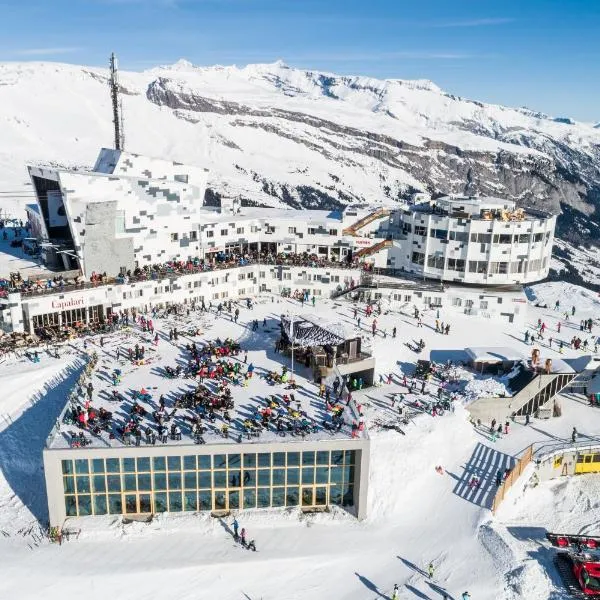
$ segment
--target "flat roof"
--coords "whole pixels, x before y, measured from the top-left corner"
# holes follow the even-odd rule
[[[148,427],[158,436],[158,427],[152,414],[158,409],[160,396],[164,394],[167,414],[177,409],[171,420],[165,423],[169,433],[172,422],[182,429],[182,440],[167,439],[169,445],[195,445],[191,418],[200,413],[192,408],[177,407],[176,402],[185,392],[194,392],[199,382],[193,378],[165,378],[165,366],[186,368],[191,358],[186,346],[195,342],[198,348],[204,347],[214,339],[209,330],[213,327],[214,313],[204,317],[200,312],[192,312],[189,318],[170,318],[161,320],[161,330],[158,347],[152,344],[153,336],[140,331],[120,332],[104,336],[104,346],[99,346],[99,335],[95,339],[97,346],[93,348],[99,355],[98,365],[92,379],[93,388],[91,405],[97,414],[103,409],[113,414],[110,427],[96,435],[86,428],[85,435],[91,442],[89,448],[125,447],[121,431],[132,415],[132,409],[135,402],[145,410],[139,425],[143,434],[141,446],[147,446],[145,432]],[[318,386],[312,382],[312,371],[297,360],[294,375],[299,387],[295,390],[288,389],[286,384],[271,384],[264,376],[271,371],[281,374],[283,365],[290,367],[290,358],[272,351],[279,336],[279,318],[272,316],[268,318],[266,328],[261,321],[258,332],[249,331],[246,327],[229,322],[229,315],[226,322],[219,323],[219,333],[223,336],[223,330],[237,333],[236,337],[243,350],[240,354],[225,359],[233,365],[237,364],[243,373],[251,363],[255,369],[247,387],[229,383],[234,406],[229,412],[231,419],[228,439],[222,436],[220,430],[224,422],[222,409],[215,411],[217,417],[214,423],[203,417],[202,424],[206,429],[203,438],[206,444],[237,445],[241,434],[243,443],[259,443],[283,441],[312,441],[351,438],[353,414],[344,404],[344,425],[340,431],[331,431],[323,427],[323,423],[331,424],[331,414],[326,411],[325,400],[318,397]],[[243,420],[256,418],[272,396],[281,406],[273,411],[279,411],[285,424],[304,418],[317,429],[305,436],[293,435],[288,431],[284,438],[272,423],[257,437],[247,437],[244,432]],[[59,431],[54,431],[46,446],[51,449],[70,448],[71,433],[83,431],[75,424],[64,424],[64,418]],[[146,364],[136,366],[128,358],[128,350],[134,348],[135,344],[146,347]],[[218,394],[218,380],[205,379],[203,386],[208,392]],[[168,331],[175,326],[181,333],[178,340],[169,341]],[[116,369],[121,370],[121,382],[114,386],[112,376]],[[292,393],[295,398],[288,411],[283,396]],[[88,395],[77,397],[76,406],[82,406]],[[135,399],[136,392],[147,392],[147,397]],[[189,335],[192,328],[200,330],[202,335]],[[119,399],[113,400],[113,390],[118,391]],[[245,349],[248,353],[247,364],[243,363]],[[71,406],[68,402],[65,411],[70,412]],[[115,357],[119,348],[120,358]],[[132,446],[136,439],[132,436]]]
[[[464,350],[473,362],[482,362],[493,363],[513,361],[525,360],[525,356],[520,352],[511,348],[505,347],[482,346],[480,347],[469,347]]]

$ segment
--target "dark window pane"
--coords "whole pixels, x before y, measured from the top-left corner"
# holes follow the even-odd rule
[[[182,511],[182,499],[181,492],[169,492],[169,512],[178,512]]]
[[[320,484],[325,484],[329,483],[329,467],[316,467],[316,476],[315,483]]]
[[[202,455],[198,456],[198,467],[199,469],[208,470],[211,468],[211,456],[207,455]]]
[[[254,470],[245,470],[244,472],[243,479],[243,483],[244,487],[254,487],[256,484],[256,471]]]
[[[123,458],[122,461],[123,472],[135,472],[135,459],[133,458]]]
[[[315,489],[315,505],[320,506],[325,506],[327,503],[327,488],[323,486],[316,486]]]
[[[346,452],[345,450],[345,463],[348,464],[355,464],[355,451],[351,450],[347,450]]]
[[[285,453],[283,452],[277,452],[273,453],[273,466],[276,467],[281,467],[285,466]]]
[[[337,483],[341,484],[343,481],[343,467],[331,467],[331,480],[330,478],[331,483]]]
[[[314,501],[313,492],[313,488],[311,487],[309,488],[303,488],[302,491],[302,506],[313,506]]]
[[[141,473],[143,474],[138,474],[137,478],[138,482],[138,490],[143,491],[148,491],[152,489],[151,482],[151,474],[147,473]]]
[[[343,505],[346,506],[351,506],[354,504],[353,495],[353,486],[349,486],[343,496]]]
[[[93,491],[99,493],[106,492],[106,483],[104,475],[94,475],[92,479],[93,487]]]
[[[305,465],[314,465],[315,463],[315,453],[314,451],[310,451],[308,452],[303,452],[302,455],[302,464]]]
[[[218,454],[213,456],[213,465],[215,469],[222,469],[226,468],[226,455],[222,454]]]
[[[241,472],[238,470],[230,470],[228,473],[228,487],[240,487],[241,485]]]
[[[224,471],[217,471],[213,472],[213,487],[218,488],[225,488],[226,486],[227,481],[226,476],[226,472]]]
[[[331,485],[330,488],[330,504],[341,505],[342,503],[342,488],[337,485]]]
[[[166,464],[165,457],[154,457],[153,460],[153,470],[156,471],[165,471],[166,469]]]
[[[318,451],[317,454],[317,464],[320,465],[328,465],[329,463],[329,452],[327,451]]]
[[[185,472],[184,475],[184,487],[187,489],[194,489],[194,491],[197,487],[197,482],[196,473],[195,471],[193,472]]]
[[[331,453],[331,460],[332,464],[341,465],[343,462],[344,456],[344,452],[341,450],[333,450]]]
[[[77,493],[90,493],[90,480],[89,476],[77,476],[76,481]]]
[[[293,484],[299,484],[299,477],[300,469],[298,468],[288,468],[287,471],[287,483],[288,485]]]
[[[228,456],[228,468],[239,468],[241,465],[241,455],[239,454],[231,454],[229,455]]]
[[[226,508],[226,498],[225,491],[216,491],[218,492],[214,492],[214,509],[217,510],[225,510]]]
[[[244,508],[256,508],[256,493],[254,489],[245,489],[244,492]]]
[[[297,466],[299,465],[300,457],[300,453],[298,452],[288,452],[287,455],[287,465],[290,466]]]
[[[63,474],[73,474],[73,462],[70,460],[62,460],[62,470]]]
[[[137,483],[135,474],[127,474],[122,476],[123,478],[123,487],[125,492],[130,491],[132,492],[137,491]]]
[[[240,505],[240,492],[237,490],[232,490],[228,492],[229,496],[229,509],[239,509]]]
[[[89,472],[89,461],[86,459],[79,459],[75,460],[75,470],[77,474],[88,474]]]
[[[158,513],[167,512],[167,494],[164,492],[154,493],[154,512]]]
[[[208,491],[204,492],[200,491],[198,495],[199,501],[199,510],[212,510],[212,494]]]
[[[75,488],[74,477],[70,476],[68,476],[63,478],[63,484],[64,492],[67,493],[74,494],[75,492]]]
[[[118,475],[107,475],[107,483],[109,492],[121,492],[121,477]],[[119,513],[121,512],[119,509]]]
[[[168,472],[168,482],[169,490],[181,490],[181,474],[177,472]]]
[[[107,472],[112,473],[118,473],[120,472],[120,468],[119,459],[115,458],[110,458],[106,459],[106,468]]]
[[[134,514],[138,512],[137,503],[137,498],[135,494],[126,494],[125,497],[125,512],[128,514]]]
[[[137,458],[137,468],[138,472],[149,472],[150,470],[150,458],[148,457],[139,457],[141,458]]]
[[[273,469],[272,474],[272,484],[275,485],[285,485],[285,469]]]
[[[256,454],[244,454],[243,457],[244,463],[244,467],[248,468],[249,467],[256,467]]]
[[[297,506],[299,503],[299,487],[286,487],[286,506]]]
[[[277,487],[272,489],[272,507],[280,507],[285,506],[285,488],[281,487],[281,488]]]
[[[354,467],[349,466],[345,466],[344,469],[344,483],[348,484],[349,483],[353,483],[354,481]]]
[[[122,514],[122,500],[120,494],[108,494],[109,504],[109,514]]]
[[[260,469],[257,471],[258,477],[258,485],[266,486],[267,485],[271,485],[270,475],[271,473],[270,469]]]
[[[186,491],[183,495],[184,511],[197,511],[197,493],[194,491]]]
[[[168,470],[171,471],[177,471],[181,470],[181,457],[177,456],[169,456],[167,458]]]
[[[270,507],[270,488],[257,488],[257,507],[261,508]]]
[[[201,488],[211,488],[211,473],[209,472],[199,472],[198,475],[198,487]]]
[[[139,494],[139,513],[152,513],[151,502],[151,498],[150,494]]]
[[[302,483],[305,484],[310,484],[314,483],[314,467],[303,467],[302,470]]]
[[[183,464],[184,470],[196,470],[196,456],[194,456],[188,455],[183,457]]]
[[[65,496],[65,502],[66,516],[77,516],[77,509],[75,496]]]
[[[166,477],[165,473],[155,473],[153,474],[154,480],[154,489],[157,490],[165,490],[166,488]]]
[[[261,467],[270,467],[271,465],[271,457],[270,453],[262,453],[258,454],[258,466]]]
[[[104,459],[93,459],[92,462],[92,472],[95,473],[103,473],[105,472],[105,468]]]
[[[102,494],[95,494],[94,497],[94,515],[103,515],[107,514],[108,510],[107,505],[106,495]]]
[[[91,496],[86,494],[87,495],[78,495],[78,512],[79,516],[86,516],[92,514]]]

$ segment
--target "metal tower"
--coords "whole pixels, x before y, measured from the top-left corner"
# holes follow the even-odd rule
[[[120,150],[124,150],[124,133],[123,118],[122,103],[119,97],[118,68],[117,58],[114,53],[111,53],[110,62],[110,77],[109,81],[113,113],[114,135],[114,141],[115,149]]]

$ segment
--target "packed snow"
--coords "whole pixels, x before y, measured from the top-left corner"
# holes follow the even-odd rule
[[[65,347],[59,359],[44,355],[39,365],[17,356],[5,357],[0,367],[0,380],[4,394],[0,409],[0,559],[3,565],[3,595],[24,600],[38,598],[42,590],[47,600],[62,599],[66,593],[85,593],[89,599],[105,598],[107,593],[120,600],[158,597],[240,599],[319,599],[332,597],[359,600],[390,598],[395,583],[400,584],[400,598],[458,599],[466,589],[474,600],[567,599],[552,565],[552,552],[543,543],[543,527],[593,532],[598,520],[598,475],[564,479],[525,489],[509,498],[494,518],[490,512],[497,470],[509,469],[518,455],[532,443],[536,449],[567,439],[573,426],[592,441],[600,424],[600,413],[574,394],[562,399],[563,417],[526,426],[513,423],[510,433],[492,444],[486,431],[472,427],[462,403],[469,395],[458,391],[454,410],[436,417],[412,407],[421,394],[408,394],[401,382],[403,373],[410,375],[419,356],[402,343],[418,334],[430,349],[462,349],[472,344],[506,346],[527,352],[522,331],[504,323],[486,322],[442,310],[440,318],[453,325],[449,337],[434,333],[434,312],[425,315],[423,329],[404,315],[390,311],[378,317],[379,333],[372,342],[379,374],[393,374],[393,382],[356,393],[370,425],[371,450],[368,518],[361,523],[342,509],[310,516],[290,509],[241,512],[238,518],[257,544],[258,553],[247,552],[232,542],[223,522],[206,514],[162,515],[149,523],[124,524],[116,518],[86,518],[68,524],[82,534],[60,546],[50,543],[43,530],[46,512],[41,450],[83,363],[84,349],[80,339]],[[246,337],[252,319],[284,312],[289,309],[355,325],[350,302],[319,301],[314,309],[287,299],[264,297],[252,312],[241,307],[240,323],[212,316],[207,336],[228,335],[238,338],[258,367],[264,362],[270,334]],[[542,318],[552,330],[562,315],[552,309],[557,298],[566,309],[576,305],[576,319],[597,316],[598,300],[584,289],[560,284],[542,284],[531,287],[530,328]],[[456,372],[466,391],[488,394],[501,389],[502,382],[476,375],[461,366]],[[402,426],[403,434],[384,425],[396,419],[390,400],[401,392],[411,413],[410,423]],[[104,353],[98,338],[88,340],[88,350]],[[578,324],[570,320],[563,331],[567,341]],[[157,319],[156,328],[163,334],[170,325]],[[436,382],[428,383],[426,393],[436,396]],[[396,325],[399,338],[382,335]],[[360,334],[370,338],[370,323],[365,323]],[[475,475],[482,481],[477,489],[468,484]],[[425,576],[430,561],[434,566],[434,578]],[[579,354],[567,347],[565,357]],[[550,308],[534,307],[540,301]]]

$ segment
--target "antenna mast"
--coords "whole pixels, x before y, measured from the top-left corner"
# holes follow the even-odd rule
[[[124,150],[124,133],[122,107],[122,103],[119,97],[118,68],[117,58],[114,53],[111,53],[110,62],[110,78],[109,82],[113,113],[114,135],[114,141],[115,149],[120,150]]]

